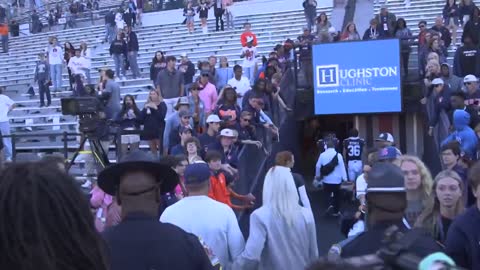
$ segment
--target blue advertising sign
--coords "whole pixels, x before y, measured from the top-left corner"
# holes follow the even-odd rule
[[[314,93],[315,115],[337,114],[379,113],[390,112],[400,112],[402,107],[401,91],[400,44],[398,39],[387,39],[370,41],[329,43],[314,45],[312,49],[313,55],[314,85]]]

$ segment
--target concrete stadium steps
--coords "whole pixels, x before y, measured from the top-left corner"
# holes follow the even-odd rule
[[[231,58],[235,56],[235,60],[229,62],[233,65],[240,60],[239,55],[238,40],[242,30],[219,32],[210,32],[206,37],[199,33],[188,35],[184,26],[177,24],[163,26],[154,26],[138,29],[140,46],[139,59],[139,67],[148,69],[154,52],[161,49],[172,55],[178,55],[182,52],[188,52],[192,61],[197,61],[207,55],[213,54],[224,55]],[[297,19],[298,23],[280,25],[285,20],[281,13],[263,15],[244,19],[252,23],[259,38],[259,50],[261,54],[264,48],[267,53],[273,47],[269,44],[280,42],[289,37],[295,37],[300,33],[299,29],[303,26],[303,13],[298,11],[291,14],[288,18]],[[5,61],[9,64],[0,68],[1,85],[17,85],[21,83],[28,83],[32,75],[32,71],[27,69],[37,53],[41,53],[45,49],[34,44],[29,47],[23,47],[18,51],[13,49],[10,57],[4,59],[0,57],[0,61]],[[109,55],[106,44],[103,51],[98,49],[98,56],[92,58],[92,69],[108,66],[113,66],[113,61]],[[78,38],[72,42],[76,46],[82,39],[94,47],[99,46],[99,41],[104,35],[104,27],[93,27],[86,30],[91,31],[90,39]],[[178,37],[173,39],[162,38],[168,35]],[[25,56],[25,49],[34,54]],[[14,43],[11,47],[22,47]],[[279,24],[271,26],[272,21]],[[71,40],[66,35],[65,40]],[[66,72],[64,72],[65,80],[67,77]],[[88,36],[83,33],[83,37]],[[27,41],[22,41],[19,45]],[[13,68],[10,64],[15,65]]]
[[[214,26],[214,20],[209,20],[210,31],[208,35],[201,34],[198,27],[195,34],[188,34],[185,26],[180,24],[181,21],[161,26],[152,26],[137,28],[136,31],[139,38],[140,48],[138,60],[143,78],[120,81],[122,96],[129,94],[135,95],[140,107],[145,101],[152,83],[149,78],[149,65],[156,50],[163,50],[169,55],[179,56],[182,52],[186,52],[194,64],[199,60],[206,60],[209,55],[227,56],[231,66],[242,61],[239,57],[241,48],[239,42],[243,23],[247,21],[252,23],[253,30],[257,35],[259,44],[258,49],[260,55],[264,55],[271,51],[275,45],[289,38],[295,39],[301,32],[301,27],[305,25],[303,10],[296,10],[285,12],[276,12],[247,16],[236,17],[235,24],[235,30],[222,32],[213,32]],[[0,61],[5,61],[5,65],[0,66],[0,85],[11,84],[7,89],[8,93],[17,93],[14,99],[20,106],[10,113],[14,134],[36,134],[72,132],[77,131],[77,121],[75,117],[61,115],[60,98],[70,95],[70,90],[52,94],[52,106],[39,108],[38,96],[31,98],[25,94],[28,83],[32,82],[33,74],[33,61],[28,62],[44,49],[49,34],[37,34],[29,37],[11,39],[11,56],[0,56]],[[59,31],[58,37],[61,43],[69,39],[76,47],[81,40],[86,40],[90,48],[94,47],[95,54],[92,60],[92,81],[99,77],[95,69],[106,66],[115,67],[108,51],[108,45],[102,45],[100,41],[104,36],[104,26],[94,26],[77,30],[76,34],[69,31]],[[20,138],[17,144],[17,149],[45,151],[62,148],[63,144],[62,138],[36,136],[36,138]],[[66,70],[63,71],[63,85],[66,90],[68,84]],[[332,8],[321,8],[318,12],[325,11],[330,16]],[[69,147],[74,148],[75,141],[68,141]],[[9,80],[3,76],[10,76]]]

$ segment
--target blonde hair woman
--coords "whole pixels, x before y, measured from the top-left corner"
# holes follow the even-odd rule
[[[457,216],[464,212],[465,207],[462,193],[464,189],[463,183],[459,175],[455,171],[449,170],[444,170],[435,177],[432,191],[433,191],[432,197],[434,201],[432,205],[426,209],[417,219],[415,226],[427,229],[431,234],[434,239],[442,243],[445,241],[447,232],[450,225]]]
[[[431,197],[433,182],[431,174],[422,161],[418,157],[407,155],[403,155],[393,162],[398,165],[404,173],[405,182],[405,186],[407,194],[407,208],[405,211],[405,215],[404,222],[407,227],[412,227],[415,223],[418,217],[423,212],[425,208],[431,205],[432,201]]]
[[[317,241],[315,223],[312,212],[299,205],[299,198],[290,169],[283,166],[274,166],[266,174],[263,190],[263,205],[252,213],[250,220],[250,234],[245,249],[241,255],[237,257],[232,269],[273,269],[280,270],[303,269],[318,257]]]

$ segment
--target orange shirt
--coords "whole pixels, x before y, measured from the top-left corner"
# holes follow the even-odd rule
[[[212,175],[210,178],[210,188],[208,196],[213,199],[228,205],[232,208],[232,204],[230,198],[230,192],[227,187],[225,175],[222,173],[217,174],[219,175]]]
[[[7,36],[8,34],[8,26],[5,24],[0,24],[0,35],[3,36]]]

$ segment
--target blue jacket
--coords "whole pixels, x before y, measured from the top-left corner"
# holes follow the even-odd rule
[[[216,88],[217,86],[217,91],[220,92],[223,88],[226,84],[227,86],[228,80],[229,80],[234,77],[233,69],[229,67],[225,68],[218,68],[216,69],[218,78]]]
[[[475,205],[470,208],[453,222],[448,231],[445,247],[446,252],[458,265],[467,269],[480,269],[480,212],[477,206]]]
[[[473,129],[469,127],[470,117],[469,113],[463,110],[455,110],[453,118],[453,124],[455,131],[448,136],[442,143],[442,146],[452,141],[459,141],[462,151],[471,158],[474,159],[476,158],[476,154],[478,139]]]

